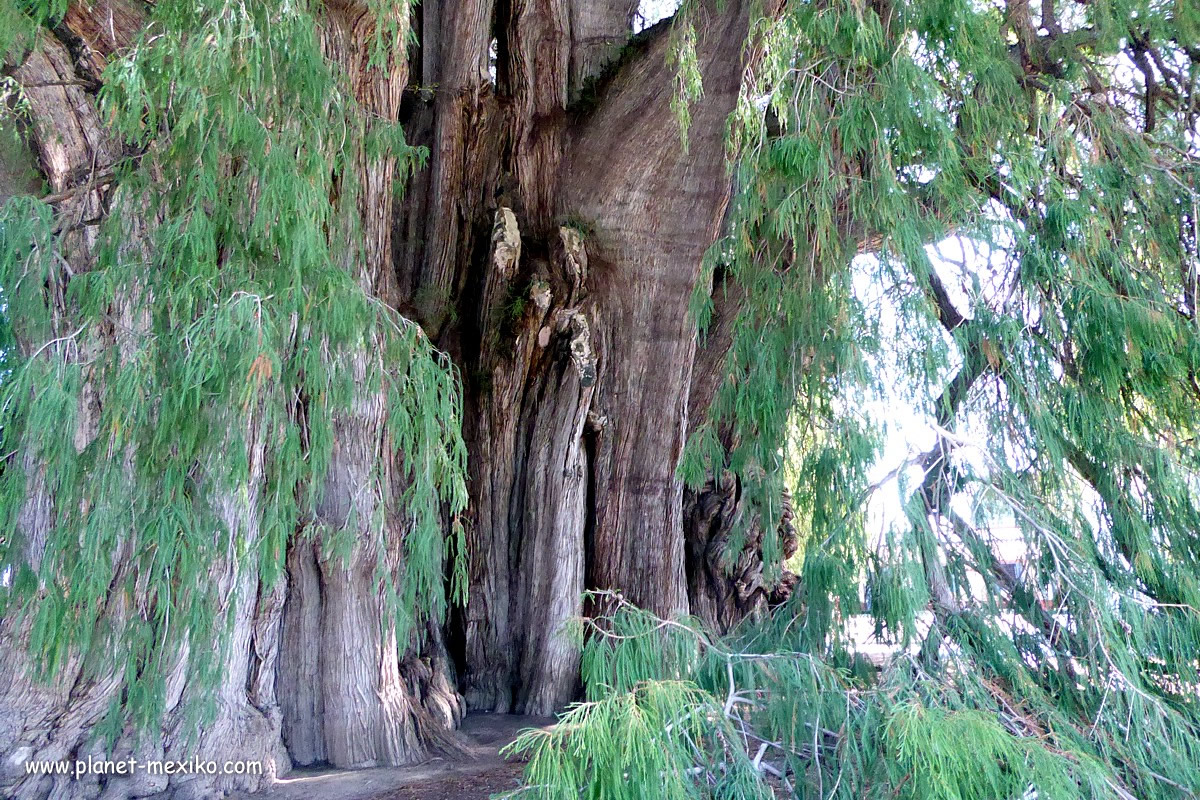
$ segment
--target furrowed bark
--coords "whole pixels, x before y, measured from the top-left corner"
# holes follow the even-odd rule
[[[431,163],[408,183],[403,203],[395,204],[395,157],[350,156],[359,202],[339,212],[357,219],[361,240],[345,243],[343,265],[378,300],[415,317],[462,368],[470,463],[470,600],[448,632],[460,670],[456,687],[441,630],[424,624],[410,642],[397,641],[376,578],[379,559],[401,573],[400,547],[408,522],[385,498],[399,496],[383,433],[384,395],[366,385],[351,410],[334,420],[334,452],[311,531],[297,532],[287,550],[285,580],[264,586],[250,564],[227,559],[213,566],[232,624],[221,633],[230,664],[216,691],[218,717],[192,744],[215,759],[261,757],[277,764],[390,765],[421,759],[431,744],[445,745],[466,704],[477,709],[543,714],[559,709],[577,694],[579,653],[563,626],[586,610],[580,597],[585,589],[613,589],[660,615],[696,610],[725,626],[762,605],[769,593],[749,561],[735,577],[744,587],[733,594],[716,578],[714,548],[737,513],[737,490],[719,482],[688,498],[675,474],[689,424],[705,412],[729,342],[715,335],[701,352],[687,306],[701,274],[701,258],[718,234],[731,188],[725,161],[725,126],[740,89],[749,9],[737,0],[701,4],[693,13],[704,93],[692,103],[686,150],[671,104],[679,83],[666,24],[629,45],[632,10],[629,0],[439,0],[421,5],[419,81],[401,56],[382,66],[368,60],[377,17],[365,2],[327,2],[320,32],[326,56],[346,72],[358,101],[372,118],[404,121],[408,141],[429,146]],[[90,186],[117,155],[93,110],[100,71],[144,24],[144,8],[131,0],[71,5],[66,24],[78,69],[61,43],[26,62],[26,80],[57,84],[35,92],[35,138],[44,172],[80,224],[104,215],[105,186]],[[8,759],[75,757],[116,689],[111,679],[77,684],[78,665],[58,684],[14,683],[5,696],[19,698],[21,719],[0,718],[0,748]],[[141,746],[139,757],[190,758],[184,709],[199,691],[189,681],[195,661],[185,649],[174,664],[163,736]],[[115,798],[168,790],[185,796],[260,788],[260,781],[141,781],[93,783]],[[250,542],[257,534],[256,485],[232,488],[218,515]],[[34,479],[25,524],[34,543],[54,504]],[[83,224],[62,234],[86,254],[93,228]],[[333,553],[330,529],[350,526],[348,555]],[[18,650],[3,650],[11,674],[27,675]],[[253,458],[267,433],[250,429],[246,444]],[[374,354],[365,349],[351,356],[360,376]],[[392,12],[406,35],[409,7],[399,3]],[[63,719],[51,741],[40,733],[50,717]],[[496,80],[489,75],[489,48],[496,39]],[[35,781],[19,787],[33,797],[48,787]]]
[[[205,696],[216,699],[215,716],[202,733],[195,728],[195,718],[182,712],[191,666],[186,646],[177,656],[168,683],[168,701],[158,736],[125,729],[109,754],[115,758],[201,760],[258,759],[268,766],[262,775],[217,778],[152,776],[112,777],[26,774],[25,764],[32,760],[64,761],[106,756],[103,743],[94,739],[92,730],[110,710],[121,687],[120,666],[87,661],[73,653],[54,675],[42,676],[26,652],[28,628],[13,630],[17,617],[5,619],[0,640],[0,662],[6,666],[0,694],[0,751],[4,758],[0,787],[11,797],[90,797],[123,798],[170,791],[177,797],[199,797],[227,789],[255,790],[290,766],[278,736],[279,717],[268,685],[252,679],[251,648],[264,664],[273,660],[273,620],[278,618],[278,603],[260,603],[257,567],[231,550],[211,566],[212,579],[224,587],[218,617],[232,621],[215,646],[224,647],[229,659],[217,685]],[[60,215],[61,284],[93,267],[97,220],[109,210],[112,189],[100,176],[107,175],[120,151],[104,130],[93,99],[62,41],[47,34],[40,37],[13,76],[28,88],[32,122],[30,137]],[[103,348],[117,348],[123,358],[129,356],[146,324],[138,298],[122,297],[111,308],[112,327],[95,331],[63,332],[63,344],[76,358],[93,359]],[[37,567],[55,516],[61,510],[36,458],[27,453],[22,458],[32,480],[19,524],[26,546],[26,561]],[[243,544],[253,544],[257,532],[256,486],[217,487],[208,494],[219,499],[214,512]],[[130,592],[114,580],[96,636],[120,632],[136,615],[145,613],[147,587],[138,581]],[[97,423],[103,388],[90,370],[79,400],[75,446],[83,449],[98,436]],[[135,570],[135,530],[120,536],[112,557],[115,576]],[[251,426],[246,438],[249,463],[258,464],[262,433]],[[106,55],[102,47],[85,47],[85,68]],[[139,248],[138,226],[133,224],[134,239],[125,246]],[[66,25],[79,24],[78,10],[73,8]],[[55,300],[65,312],[65,296],[59,289]],[[109,37],[124,35],[113,23]],[[38,343],[21,343],[27,354]]]
[[[762,613],[786,600],[796,583],[796,575],[784,569],[776,580],[768,576],[762,550],[764,533],[761,523],[749,522],[746,539],[739,553],[730,555],[729,541],[737,524],[747,522],[741,517],[752,513],[743,502],[737,477],[726,471],[719,480],[710,480],[697,490],[686,490],[684,494],[687,580],[691,613],[719,632],[727,632],[744,619]],[[782,519],[775,533],[780,539],[783,558],[790,558],[796,551],[798,539],[792,524],[793,514],[789,498],[785,497]]]
[[[587,293],[587,252],[578,231],[554,224],[559,165],[563,154],[572,49],[570,4],[555,0],[548,2],[517,2],[508,7],[500,48],[498,91],[508,100],[507,137],[511,144],[501,181],[516,207],[498,209],[478,314],[480,393],[472,471],[479,498],[472,540],[473,585],[465,620],[466,673],[463,686],[469,705],[490,710],[546,714],[563,705],[576,691],[578,656],[562,627],[581,611],[588,488],[584,432],[597,376],[589,318],[579,303]],[[517,217],[529,235],[524,248]]]
[[[700,488],[685,489],[683,502],[688,590],[691,613],[719,632],[728,631],[743,619],[785,602],[796,584],[796,575],[783,568],[776,579],[768,576],[763,551],[764,532],[760,522],[743,516],[753,512],[744,505],[739,477],[726,469],[718,476],[710,476]],[[727,369],[727,354],[732,342],[733,327],[745,297],[745,289],[728,279],[725,269],[717,268],[710,293],[713,304],[713,315],[697,349],[689,395],[689,422],[694,426],[703,422]],[[782,518],[777,530],[784,559],[792,557],[798,545],[790,499],[784,496]],[[732,555],[727,549],[736,525],[747,524],[745,541],[740,552]],[[735,441],[729,425],[721,425],[719,435],[727,453],[732,451]]]
[[[336,766],[356,767],[406,763],[421,754],[411,705],[401,686],[394,624],[387,622],[383,596],[377,585],[376,561],[382,556],[394,570],[398,566],[396,553],[379,554],[374,528],[383,516],[389,542],[401,540],[400,522],[383,510],[377,488],[381,477],[373,472],[381,444],[385,408],[382,395],[366,394],[351,413],[335,421],[334,450],[317,522],[333,531],[348,527],[356,539],[347,558],[332,550],[332,541],[317,543],[321,592],[320,638],[302,644],[320,651],[320,682],[323,712],[322,722],[327,760]],[[366,354],[356,355],[355,375],[366,376]]]
[[[487,143],[495,109],[489,67],[489,47],[494,6],[492,0],[441,1],[435,8],[426,10],[426,25],[437,31],[438,56],[424,82],[435,86],[433,131],[428,194],[419,213],[425,226],[420,231],[419,257],[407,263],[417,273],[406,276],[412,301],[431,335],[442,329],[456,293],[461,289],[463,263],[469,258],[473,226],[480,221],[492,153]]]
[[[293,599],[283,613],[290,582],[261,585],[255,559],[231,552],[213,564],[210,573],[223,601],[214,611],[218,629],[212,646],[224,663],[216,686],[203,690],[194,679],[195,660],[184,646],[167,677],[167,703],[159,732],[125,730],[110,753],[90,741],[92,730],[110,709],[121,683],[116,668],[95,672],[73,657],[50,680],[41,679],[24,651],[27,632],[4,620],[0,660],[6,667],[0,689],[0,756],[4,757],[0,787],[6,796],[122,798],[164,793],[180,797],[206,797],[228,791],[255,791],[290,767],[282,731],[302,764],[324,761],[346,766],[404,763],[423,756],[427,742],[451,744],[445,733],[463,713],[437,629],[421,630],[421,647],[397,642],[375,584],[375,550],[360,542],[346,564],[299,536],[288,557]],[[115,1],[70,7],[61,34],[78,54],[78,69],[61,40],[45,33],[13,74],[28,90],[36,155],[62,219],[60,246],[68,266],[61,283],[91,267],[96,223],[108,211],[109,171],[120,152],[100,123],[92,94],[101,69],[115,49],[129,44],[144,19],[139,5]],[[394,157],[370,162],[361,154],[356,164],[361,189],[359,205],[342,210],[358,217],[363,239],[345,247],[347,266],[370,292],[389,299],[397,296],[396,275],[391,263],[392,201],[396,176]],[[323,33],[329,57],[345,66],[360,102],[378,116],[395,120],[407,74],[404,63],[369,68],[367,51],[375,18],[364,6],[330,4]],[[259,760],[267,769],[257,776],[150,776],[87,778],[28,776],[24,767],[29,760],[75,760],[89,755],[177,760]],[[347,479],[358,487],[381,447],[382,396],[367,393],[352,413],[335,423],[340,435],[325,497],[333,515],[342,510]],[[260,512],[261,471],[247,486],[213,488],[216,515],[246,551],[253,552]],[[20,519],[30,564],[38,564],[56,505],[35,458],[23,457],[32,482]],[[145,326],[134,298],[121,298],[113,312],[114,329],[136,337]],[[81,448],[95,437],[93,407],[102,387],[88,386],[82,393],[77,444]],[[105,624],[117,629],[144,601],[114,592]],[[118,335],[104,331],[78,348],[82,359],[104,347],[124,347]],[[215,716],[199,730],[189,710],[199,701],[215,701]],[[259,464],[264,433],[252,424],[247,434],[248,462]],[[405,521],[385,511],[391,541],[400,542]],[[117,571],[131,552],[113,554]]]
[[[501,711],[548,714],[574,695],[579,659],[562,626],[581,611],[588,484],[584,431],[595,386],[596,368],[589,323],[578,304],[587,280],[587,258],[577,231],[562,227],[549,258],[531,257],[535,272],[525,294],[512,295],[516,264],[522,251],[514,213],[502,207],[497,214],[488,282],[484,294],[484,328],[496,334],[483,345],[490,381],[476,435],[478,503],[474,538],[472,588],[466,615],[467,672],[463,686],[469,705]],[[514,299],[524,311],[511,320]]]
[[[295,763],[302,765],[320,763],[328,761],[325,739],[322,679],[322,650],[318,645],[322,634],[321,579],[318,568],[316,549],[311,542],[290,545],[287,556],[287,576],[288,590],[282,622],[280,650],[285,656],[279,660],[276,682],[276,689],[282,714],[281,735],[291,757]]]
[[[347,558],[334,552],[332,537],[297,537],[288,556],[289,574],[296,589],[285,611],[283,664],[279,678],[288,698],[282,703],[284,735],[298,763],[308,764],[326,761],[341,768],[407,764],[425,755],[425,743],[459,722],[461,706],[444,674],[440,636],[428,637],[424,653],[400,643],[378,580],[377,565],[381,558],[395,574],[403,569],[400,552],[406,521],[397,509],[387,507],[382,489],[396,481],[389,468],[379,475],[374,465],[391,461],[384,428],[387,412],[385,389],[368,387],[365,380],[373,354],[363,351],[353,355],[353,371],[363,391],[351,411],[334,420],[334,449],[316,521],[324,530],[338,531],[348,526],[355,539]],[[396,160],[389,154],[375,160],[360,152],[354,159],[360,189],[357,207],[341,210],[358,218],[362,239],[344,243],[345,265],[367,292],[395,305],[399,290],[393,265],[392,234]],[[396,121],[409,70],[402,56],[379,66],[369,62],[377,19],[366,3],[330,3],[323,41],[328,59],[347,68],[355,95],[366,112],[385,121]],[[402,40],[410,24],[406,5],[392,9]]]
[[[283,637],[277,690],[281,699],[283,738],[297,764],[327,763],[350,768],[407,764],[425,757],[427,744],[454,745],[448,733],[461,719],[462,705],[447,674],[448,667],[438,630],[419,629],[420,644],[397,641],[397,628],[380,582],[377,565],[381,559],[394,576],[403,571],[400,549],[408,520],[386,506],[379,487],[396,481],[388,469],[381,475],[374,470],[388,444],[382,430],[387,411],[381,395],[365,392],[353,411],[336,419],[334,452],[315,521],[321,530],[340,532],[312,537],[302,533],[292,542],[287,559],[291,589],[284,612]],[[348,555],[340,551],[336,540],[348,535],[353,539]],[[356,372],[366,375],[365,354],[359,353]]]
[[[30,777],[25,774],[25,762],[35,759],[65,759],[80,747],[87,732],[99,721],[120,685],[115,667],[87,677],[82,657],[72,653],[55,675],[41,677],[36,663],[26,652],[30,628],[10,616],[0,622],[0,755],[3,759],[0,791],[15,798],[37,797],[52,789],[68,797],[79,788],[66,777]],[[30,88],[27,93],[32,119],[30,138],[34,154],[52,192],[63,194],[62,211],[69,218],[84,220],[103,212],[105,201],[103,190],[74,189],[88,186],[94,169],[107,169],[117,152],[102,130],[93,102],[78,84],[67,48],[54,37],[42,37],[13,72],[14,78]],[[41,564],[55,512],[53,489],[47,485],[40,456],[27,450],[19,455],[29,486],[18,520],[17,537],[23,541],[24,559],[34,570]],[[70,230],[63,242],[64,258],[74,271],[85,271],[91,266],[90,249],[95,237],[89,227]],[[81,448],[97,434],[86,391],[77,412],[76,442]],[[57,311],[62,312],[65,269],[57,286],[51,286]],[[129,611],[123,604],[113,608],[112,617],[117,625]],[[72,358],[86,357],[74,340],[63,340],[62,347],[75,347]],[[18,341],[27,355],[41,343]],[[60,320],[56,337],[67,337],[71,333]]]
[[[699,278],[702,255],[716,238],[731,188],[724,158],[724,130],[739,90],[748,10],[734,1],[718,8],[703,7],[696,22],[704,95],[692,105],[687,152],[682,147],[678,125],[669,108],[676,77],[668,58],[669,41],[660,37],[621,71],[592,116],[572,132],[572,155],[563,175],[564,205],[592,227],[589,246],[600,368],[596,406],[597,428],[593,469],[595,514],[588,579],[589,587],[622,590],[630,601],[663,616],[688,611],[682,527],[682,485],[675,473],[688,425],[688,396],[696,347],[696,327],[687,306]]]
[[[497,93],[509,116],[509,150],[500,154],[499,196],[513,205],[496,210],[488,256],[463,306],[473,306],[479,356],[468,390],[473,505],[471,594],[464,618],[463,688],[469,707],[546,714],[574,698],[579,655],[564,633],[564,623],[584,611],[577,597],[584,588],[616,589],[663,615],[687,611],[682,487],[674,475],[686,430],[696,333],[687,309],[705,250],[716,237],[731,187],[723,159],[725,122],[739,91],[747,10],[733,3],[698,14],[705,94],[693,107],[687,154],[670,104],[677,84],[665,25],[625,56],[616,75],[596,86],[596,106],[572,110],[567,104],[582,82],[599,74],[628,34],[630,8],[618,3],[568,7],[553,3],[512,3],[503,19]]]
[[[230,447],[246,447],[251,468],[249,484],[223,487],[216,492],[216,516],[229,532],[226,556],[215,563],[208,573],[221,599],[214,619],[229,621],[218,628],[211,647],[219,656],[219,680],[216,688],[202,687],[198,682],[188,681],[167,715],[161,744],[147,746],[134,730],[127,733],[130,752],[141,760],[160,759],[182,762],[198,757],[221,764],[238,760],[258,761],[268,766],[261,776],[183,775],[155,782],[148,773],[135,774],[124,787],[121,780],[110,780],[105,790],[108,797],[135,796],[147,789],[170,790],[173,798],[208,798],[219,792],[259,790],[290,769],[290,760],[280,738],[280,712],[267,686],[252,687],[255,653],[270,661],[276,657],[278,620],[281,609],[275,592],[260,583],[254,545],[259,536],[259,512],[257,499],[261,494],[263,478],[262,465],[265,432],[250,413],[242,420],[220,408],[212,421],[213,426],[243,425],[241,442],[231,436]],[[203,702],[216,702],[215,718],[200,727],[191,712]],[[184,653],[179,662],[184,670],[189,659]],[[267,593],[260,603],[260,589]]]

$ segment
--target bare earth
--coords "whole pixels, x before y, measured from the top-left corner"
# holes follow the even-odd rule
[[[498,750],[513,740],[521,729],[533,727],[546,727],[554,723],[552,718],[511,715],[472,714],[465,719],[459,733],[466,753],[434,757],[424,763],[407,767],[358,770],[340,770],[325,768],[302,768],[294,770],[269,789],[245,800],[485,800],[492,794],[517,788],[523,763],[502,759]]]

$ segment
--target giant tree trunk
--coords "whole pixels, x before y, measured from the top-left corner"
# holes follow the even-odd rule
[[[262,774],[238,779],[154,776],[144,773],[123,777],[27,776],[24,765],[31,760],[73,760],[105,756],[104,746],[92,730],[120,699],[121,667],[74,655],[50,676],[40,677],[25,650],[29,629],[17,617],[0,620],[0,753],[4,757],[0,790],[12,797],[92,797],[103,788],[105,797],[143,796],[173,789],[177,797],[197,797],[232,788],[257,789],[290,766],[280,743],[273,682],[261,669],[274,664],[281,592],[261,586],[256,567],[231,551],[208,569],[221,598],[213,616],[225,622],[211,646],[225,662],[219,679],[203,699],[212,701],[213,715],[200,733],[185,710],[198,692],[187,683],[193,660],[185,647],[170,664],[160,736],[140,736],[130,728],[120,732],[110,752],[113,758],[188,760],[256,759],[268,766]],[[62,219],[63,288],[69,274],[84,273],[94,266],[95,225],[113,199],[104,180],[120,149],[105,132],[92,97],[84,87],[97,76],[92,71],[114,47],[128,42],[142,15],[116,2],[102,31],[79,26],[82,10],[71,9],[68,31],[99,36],[90,48],[63,34],[82,59],[76,66],[66,45],[58,37],[42,37],[13,74],[27,88],[33,123],[29,137]],[[139,297],[120,297],[110,310],[111,329],[58,333],[67,358],[87,363],[102,348],[115,348],[124,356],[131,340],[146,331]],[[46,458],[54,456],[24,451],[25,474],[32,478],[15,534],[25,541],[27,561],[34,566],[43,559],[57,500],[42,478]],[[220,465],[197,464],[197,482],[213,484],[218,501],[213,513],[250,548],[258,537],[260,473],[253,470],[247,486],[221,486]],[[96,637],[110,629],[118,632],[131,617],[140,613],[140,598],[124,591],[119,579],[133,553],[136,536],[127,532],[116,536],[112,560],[116,575]],[[102,435],[95,422],[103,388],[91,380],[81,390],[74,437],[78,450]],[[247,462],[256,465],[265,433],[250,414],[244,436]],[[212,409],[213,425],[225,423],[228,409]],[[65,311],[66,291],[55,293],[55,303]],[[141,247],[136,238],[125,246]]]
[[[690,424],[705,412],[728,339],[713,335],[702,350],[687,306],[701,276],[701,258],[718,233],[731,189],[723,136],[743,78],[749,2],[701,2],[692,14],[705,91],[691,107],[686,149],[671,103],[678,84],[667,24],[632,40],[630,0],[430,0],[417,8],[412,26],[418,43],[407,63],[373,64],[366,53],[375,28],[367,3],[328,1],[321,34],[326,56],[343,68],[362,107],[383,119],[402,119],[410,141],[428,146],[431,158],[395,204],[395,159],[358,160],[361,202],[341,212],[359,217],[363,240],[346,248],[345,266],[374,297],[418,320],[457,363],[463,380],[470,462],[470,598],[445,631],[457,670],[436,627],[405,643],[386,623],[374,566],[396,556],[363,531],[348,558],[332,557],[319,535],[298,530],[287,548],[285,579],[268,586],[236,552],[211,569],[227,595],[221,641],[229,663],[216,690],[217,721],[191,739],[182,709],[193,699],[187,651],[177,655],[161,737],[121,736],[116,752],[168,758],[262,758],[282,774],[292,762],[350,767],[409,763],[447,741],[464,709],[550,713],[573,699],[578,687],[578,651],[562,626],[585,610],[582,591],[609,588],[662,615],[696,610],[723,626],[759,607],[767,589],[718,609],[721,583],[739,580],[712,568],[712,541],[722,541],[732,515],[713,512],[712,491],[686,496],[675,471]],[[99,69],[132,41],[148,10],[137,0],[73,3],[65,21],[13,74],[33,89],[31,143],[53,192],[71,194],[63,208],[89,222],[106,211],[104,186],[87,187],[118,155],[95,111]],[[0,694],[1,790],[23,797],[62,796],[130,797],[171,790],[187,797],[262,786],[264,777],[77,781],[24,776],[25,760],[76,758],[94,750],[87,737],[115,696],[116,676],[86,674],[77,663],[47,684],[31,678],[19,631],[3,629]],[[334,421],[335,447],[314,525],[384,518],[391,542],[403,537],[405,521],[377,490],[371,466],[385,451],[382,398],[366,388],[348,413]],[[218,515],[252,541],[257,529],[259,483],[233,487]],[[34,549],[53,504],[34,479],[22,520]],[[66,229],[80,255],[75,272],[88,266],[88,225]],[[396,3],[400,33],[410,30],[408,5]],[[488,60],[493,37],[498,57],[493,81]],[[118,346],[100,334],[92,347]]]
[[[553,3],[513,4],[500,43],[496,103],[484,84],[452,95],[447,104],[469,96],[483,118],[502,117],[483,140],[459,129],[434,143],[438,154],[459,151],[480,171],[464,180],[466,187],[498,182],[495,192],[473,193],[475,208],[456,205],[435,218],[465,217],[458,229],[492,230],[490,245],[460,243],[454,252],[489,253],[467,278],[460,312],[472,322],[456,342],[470,371],[473,501],[472,590],[465,616],[464,691],[469,707],[545,714],[563,706],[576,692],[578,655],[562,626],[583,611],[580,594],[583,589],[615,589],[660,614],[687,612],[682,486],[675,473],[689,423],[689,391],[698,335],[688,310],[705,250],[716,238],[731,186],[724,160],[724,130],[739,89],[748,11],[737,2],[702,8],[696,19],[705,95],[692,107],[687,152],[670,106],[676,83],[666,26],[651,32],[625,55],[618,73],[602,83],[594,108],[568,107],[580,79],[599,66],[593,39],[574,39],[570,21],[580,11]],[[611,32],[627,30],[629,10],[616,3],[607,24],[591,23]],[[443,242],[437,222],[427,241]]]

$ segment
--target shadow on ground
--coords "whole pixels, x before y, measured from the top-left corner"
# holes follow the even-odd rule
[[[512,715],[473,714],[466,717],[459,732],[463,746],[463,753],[435,756],[423,763],[406,767],[347,770],[324,768],[302,768],[294,770],[267,790],[243,800],[486,800],[491,794],[516,789],[524,765],[520,762],[507,761],[499,755],[500,748],[512,741],[520,730],[532,727],[548,727],[554,723],[553,718]]]

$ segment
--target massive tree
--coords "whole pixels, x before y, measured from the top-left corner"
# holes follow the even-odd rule
[[[732,189],[724,157],[726,122],[738,98],[750,11],[739,4],[705,10],[686,30],[706,87],[689,109],[686,145],[672,106],[679,100],[675,39],[666,25],[634,39],[629,5],[361,4],[120,3],[8,6],[6,51],[15,125],[31,148],[46,189],[13,198],[5,225],[5,292],[16,345],[5,386],[4,551],[6,570],[4,749],[8,785],[19,795],[93,792],[97,782],[25,775],[24,763],[106,752],[143,758],[234,758],[347,767],[411,762],[452,728],[465,708],[550,713],[577,693],[579,653],[564,624],[581,612],[585,586],[617,587],[662,614],[687,611],[682,482],[675,474],[688,426],[698,336],[688,306]],[[101,781],[112,796],[257,787],[261,778],[184,776],[168,783],[139,776]],[[446,650],[442,628],[448,596],[460,600]],[[741,590],[742,612],[761,606],[766,589]]]
[[[609,705],[572,727],[588,748],[551,740],[535,759],[539,785],[569,790],[580,752],[613,775],[681,776],[712,788],[728,777],[749,793],[812,779],[834,791],[926,792],[950,779],[916,762],[825,759],[821,753],[894,751],[884,736],[929,704],[932,723],[903,729],[938,741],[958,728],[995,745],[1006,787],[1026,778],[1008,741],[1050,729],[1056,737],[1034,753],[1041,779],[1163,796],[1195,790],[1195,664],[1178,645],[1200,642],[1196,589],[1196,148],[1198,25],[1193,5],[1132,0],[992,4],[961,1],[690,2],[644,31],[629,0],[330,2],[126,1],[9,3],[2,5],[9,115],[44,184],[11,192],[0,234],[0,281],[12,334],[0,404],[0,553],[4,598],[0,727],[3,791],[22,797],[201,795],[261,787],[268,775],[52,777],[26,774],[25,763],[102,754],[154,758],[357,766],[408,763],[445,744],[465,709],[549,714],[588,690],[594,699],[690,720],[726,720],[635,765],[592,736]],[[910,527],[886,544],[866,535],[862,510],[876,442],[855,406],[882,338],[852,293],[855,256],[866,251],[903,302],[902,351],[935,414],[939,438],[909,499]],[[839,686],[844,624],[866,579],[879,626],[923,641],[922,657],[887,694]],[[959,303],[923,247],[951,235],[995,245],[1007,258]],[[1040,568],[1017,580],[994,564],[983,514],[963,517],[963,495],[1025,528]],[[972,470],[956,452],[955,423],[983,410],[995,415],[986,468]],[[743,680],[792,703],[765,723],[736,717]],[[787,594],[798,529],[804,534],[800,588],[775,617],[762,614]],[[796,712],[799,699],[846,710],[840,730]],[[736,758],[754,729],[786,759]],[[675,619],[688,612],[741,643],[736,651]],[[781,669],[762,649],[805,653],[812,670]],[[1127,742],[1136,730],[1162,746],[1139,759]],[[986,577],[988,603],[973,596],[967,574]],[[709,709],[714,673],[729,694]],[[793,463],[795,518],[783,486]]]

